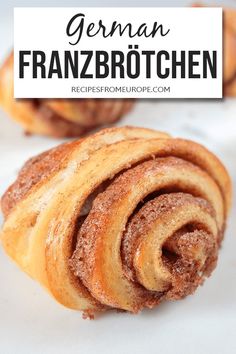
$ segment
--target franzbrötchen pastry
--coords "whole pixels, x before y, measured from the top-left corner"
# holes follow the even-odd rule
[[[193,293],[215,267],[231,203],[231,183],[228,173],[217,157],[202,146],[192,141],[172,138],[166,134],[147,129],[131,127],[104,129],[94,135],[77,141],[66,143],[29,160],[20,172],[14,184],[10,186],[2,198],[2,208],[5,220],[1,234],[1,242],[6,252],[23,270],[40,283],[62,304],[72,309],[81,310],[88,316],[100,311],[118,309],[136,313],[146,307],[152,308],[164,300],[176,300]]]
[[[3,108],[11,117],[22,125],[27,133],[46,135],[56,137],[77,137],[87,133],[93,129],[116,122],[124,115],[130,111],[134,103],[133,99],[14,99],[13,88],[14,81],[13,72],[13,52],[7,59],[0,70],[0,104]]]

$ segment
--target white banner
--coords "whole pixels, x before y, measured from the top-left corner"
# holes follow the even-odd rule
[[[149,98],[222,98],[222,8],[14,8],[14,94],[16,98]]]

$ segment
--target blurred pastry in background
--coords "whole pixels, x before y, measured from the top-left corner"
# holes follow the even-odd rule
[[[224,74],[223,82],[224,88],[224,96],[236,96],[236,9],[225,8],[224,11],[224,28],[223,26],[224,32],[224,58],[223,56],[224,68],[223,72]],[[200,3],[201,4],[197,3],[192,6],[200,7],[207,6]]]
[[[14,82],[13,67],[13,51],[5,62],[0,70],[0,104],[7,113],[24,127],[26,133],[34,134],[38,134],[56,137],[78,137],[96,128],[116,122],[124,115],[130,111],[134,103],[133,99],[14,99],[13,86]]]
[[[226,9],[224,12],[224,94],[228,96],[236,96],[236,10]]]

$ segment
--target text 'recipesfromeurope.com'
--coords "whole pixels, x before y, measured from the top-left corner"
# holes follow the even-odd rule
[[[171,91],[171,87],[169,86],[72,86],[71,88],[71,92],[74,93],[148,93],[170,93]]]

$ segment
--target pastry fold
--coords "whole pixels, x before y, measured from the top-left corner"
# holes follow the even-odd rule
[[[0,104],[5,111],[16,121],[22,125],[27,133],[46,135],[56,137],[75,137],[83,135],[94,129],[103,125],[107,125],[116,122],[124,115],[129,112],[133,105],[133,99],[14,99],[14,95],[13,90],[14,86],[13,65],[13,53],[11,53],[0,70]]]
[[[94,312],[115,308],[135,313],[146,307],[153,307],[165,299],[180,299],[193,292],[213,270],[216,264],[218,253],[231,203],[231,182],[227,172],[219,160],[210,152],[202,146],[191,141],[171,138],[167,134],[147,129],[131,127],[105,129],[90,137],[61,145],[28,161],[20,172],[16,181],[6,192],[2,198],[2,208],[5,220],[1,235],[2,244],[6,252],[23,270],[40,283],[62,304],[90,315]]]

